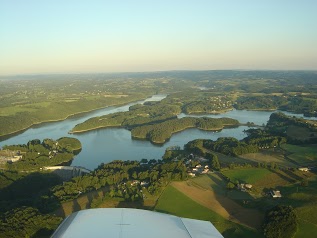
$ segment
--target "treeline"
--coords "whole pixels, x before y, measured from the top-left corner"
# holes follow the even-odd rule
[[[80,152],[81,148],[81,144],[78,139],[74,138],[63,137],[56,141],[51,139],[45,139],[41,142],[38,138],[30,141],[26,144],[18,145],[13,145],[5,146],[2,148],[14,151],[22,156],[22,157],[19,161],[11,163],[7,163],[7,168],[11,170],[34,170],[44,166],[51,166],[61,164],[61,163],[70,161],[74,156],[76,154]]]
[[[220,119],[212,118],[201,118],[185,117],[180,119],[174,119],[153,125],[149,125],[145,126],[137,127],[131,130],[131,134],[133,138],[147,139],[154,143],[163,143],[172,136],[173,133],[181,131],[190,128],[196,128],[204,130],[218,130],[222,129],[226,126],[236,126],[240,124],[237,120],[229,118],[218,118]]]

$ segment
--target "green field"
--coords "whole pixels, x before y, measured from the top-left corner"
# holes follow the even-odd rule
[[[302,187],[296,188],[296,191],[286,196],[286,201],[284,202],[293,206],[297,214],[299,222],[299,228],[295,238],[302,238],[311,237],[312,234],[317,234],[317,181],[310,181],[308,187]],[[295,186],[293,186],[288,189],[291,190],[295,190]],[[298,188],[298,192],[296,192],[297,190]]]
[[[244,237],[264,237],[256,231],[250,229],[238,224],[232,222],[225,219],[219,215],[214,212],[195,202],[171,186],[168,186],[160,197],[155,209],[157,211],[172,214],[177,216],[210,221],[222,234],[225,238]]]
[[[299,224],[298,230],[295,236],[295,238],[305,238],[312,237],[313,234],[317,234],[317,226],[313,224],[304,221],[300,221]]]
[[[223,171],[223,174],[229,178],[232,182],[238,181],[241,183],[247,183],[254,184],[258,181],[263,179],[264,178],[268,175],[272,173],[272,172],[266,169],[262,168],[242,168],[244,169],[239,169],[229,170]]]
[[[238,157],[248,161],[249,164],[251,160],[253,162],[254,162],[256,166],[258,163],[266,164],[265,163],[269,164],[273,162],[278,165],[280,166],[287,167],[292,167],[294,168],[299,166],[295,164],[295,163],[289,160],[285,159],[284,155],[284,151],[281,150],[276,148],[272,149],[261,150],[259,153],[252,153],[241,155]]]
[[[59,139],[58,138],[58,142],[61,147],[68,148],[73,151],[77,150],[81,150],[82,146],[81,147],[81,142],[78,140],[73,138],[67,137],[63,137]]]
[[[296,145],[285,144],[281,146],[283,147],[282,148],[291,154],[288,155],[288,157],[296,163],[302,166],[306,165],[310,165],[316,163],[317,161],[317,146],[315,145],[300,146]]]
[[[310,138],[310,134],[313,132],[310,129],[303,127],[292,125],[290,125],[286,130],[286,134],[290,137],[296,139],[304,141],[304,140],[308,140]]]

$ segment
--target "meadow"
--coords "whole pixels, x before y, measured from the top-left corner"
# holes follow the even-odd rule
[[[258,181],[261,180],[266,177],[270,174],[273,173],[268,170],[269,169],[259,168],[241,168],[243,169],[226,170],[222,172],[222,173],[232,181],[234,182],[239,181],[239,183],[247,183],[254,184]]]
[[[305,166],[313,165],[316,163],[317,159],[317,146],[315,145],[306,145],[302,146],[298,145],[285,144],[281,146],[284,150],[288,152],[288,158],[298,165]]]
[[[168,186],[163,193],[159,199],[155,209],[157,211],[179,216],[184,217],[203,220],[208,220],[221,232],[224,237],[238,238],[253,237],[263,237],[260,233],[255,230],[248,228],[244,226],[227,220],[211,210],[197,203],[182,193],[172,186]]]

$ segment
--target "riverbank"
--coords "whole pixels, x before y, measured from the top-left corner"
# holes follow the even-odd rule
[[[125,128],[119,125],[117,126],[112,126],[112,125],[110,126],[100,126],[96,127],[83,130],[79,130],[73,131],[72,130],[67,133],[70,134],[79,134],[91,131],[100,129],[113,128]]]
[[[135,100],[136,99],[122,103],[116,103],[109,105],[101,107],[94,108],[90,110],[87,110],[69,114],[65,117],[60,118],[52,120],[47,120],[33,123],[27,126],[12,132],[0,135],[0,141],[2,141],[10,138],[14,136],[18,135],[31,128],[35,126],[40,126],[43,124],[57,122],[63,121],[67,119],[69,119],[73,117],[82,115],[83,114],[89,113],[100,110],[115,106],[118,107],[123,106],[128,104],[133,103],[150,98],[148,95],[147,97],[143,97],[139,99]]]

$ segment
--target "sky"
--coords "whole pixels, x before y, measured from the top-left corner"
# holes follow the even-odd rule
[[[131,72],[177,70],[249,69],[296,70],[317,70],[317,0],[144,0],[0,0],[0,75],[58,73]]]

